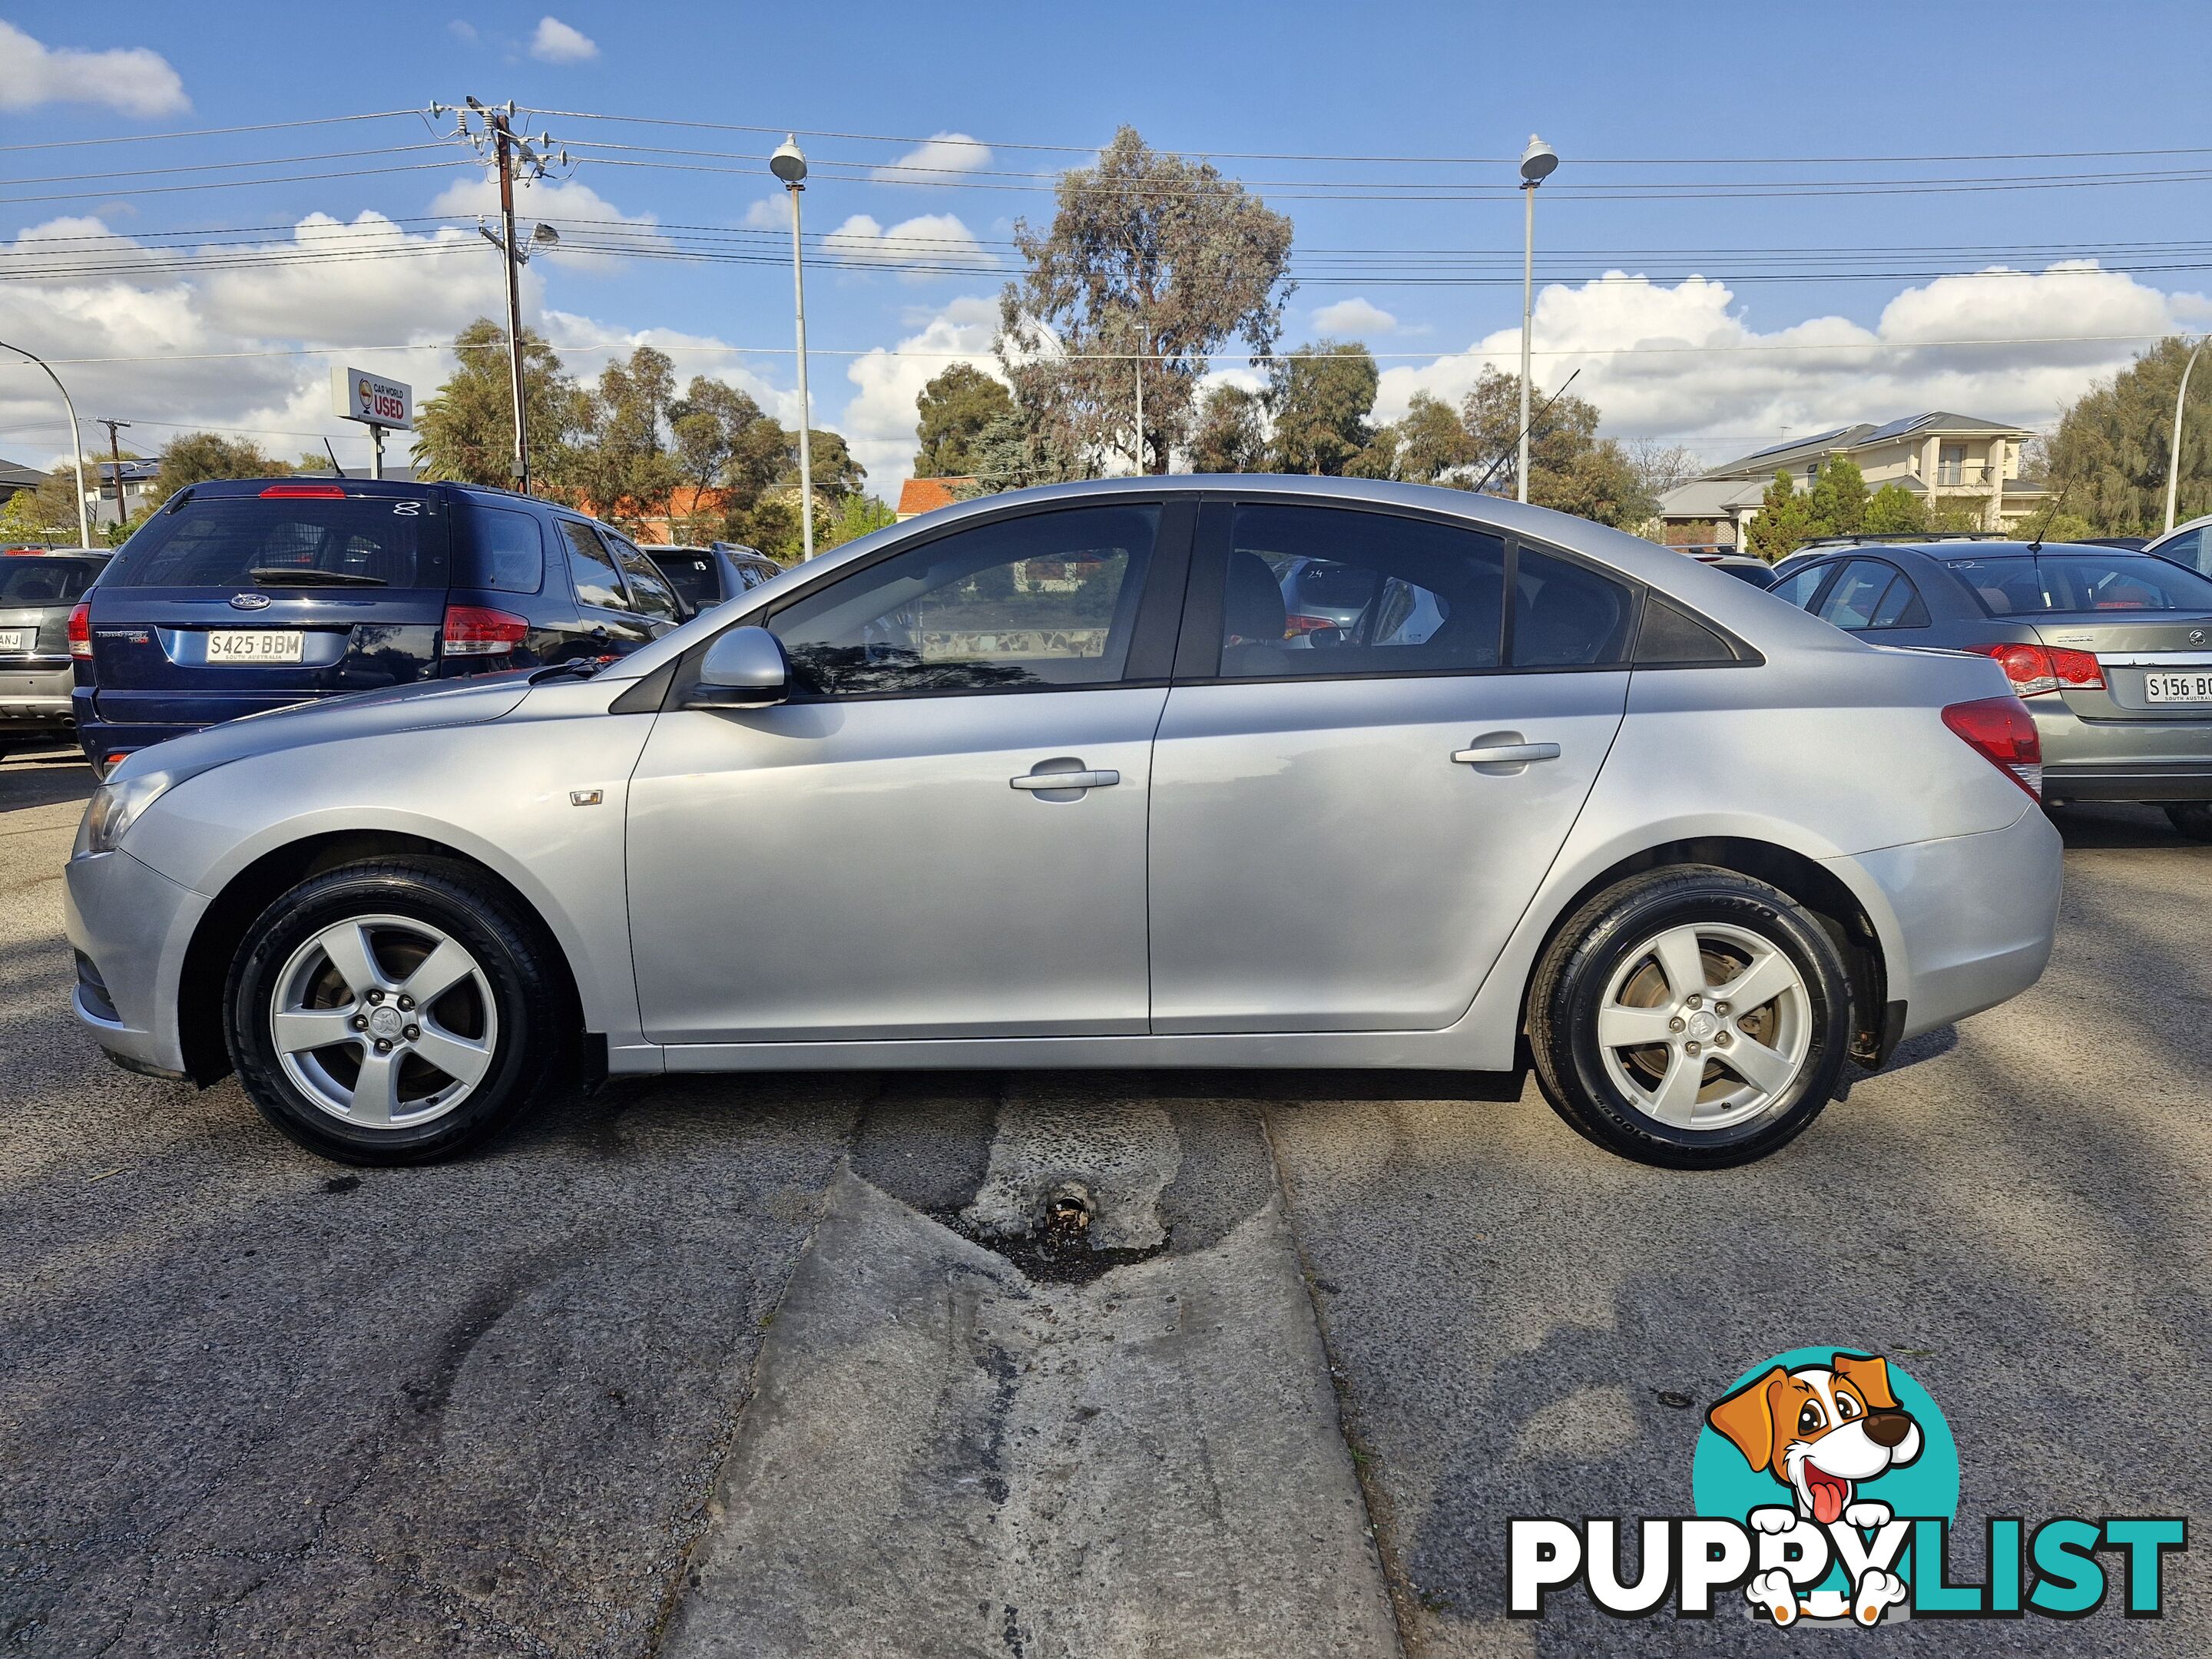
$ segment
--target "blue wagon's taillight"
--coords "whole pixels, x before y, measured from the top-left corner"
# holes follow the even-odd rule
[[[89,660],[93,655],[89,623],[89,602],[80,601],[73,608],[69,617],[66,626],[70,655],[73,659]]]
[[[446,656],[499,655],[511,653],[520,647],[527,639],[531,625],[525,617],[488,607],[449,605],[445,612],[442,639]]]

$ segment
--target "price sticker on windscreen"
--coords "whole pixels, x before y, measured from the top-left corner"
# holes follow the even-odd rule
[[[334,368],[331,373],[334,412],[341,417],[379,427],[412,429],[413,392],[410,385],[349,366]]]

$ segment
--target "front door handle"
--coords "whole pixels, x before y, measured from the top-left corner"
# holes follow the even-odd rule
[[[1111,769],[1037,772],[1014,777],[1009,781],[1012,788],[1030,792],[1087,789],[1117,785],[1121,781],[1119,771]]]
[[[1450,757],[1454,763],[1471,765],[1518,764],[1559,758],[1561,747],[1555,742],[1515,742],[1480,745],[1454,752]]]

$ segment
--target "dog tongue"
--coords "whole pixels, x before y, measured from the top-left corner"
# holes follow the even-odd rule
[[[1815,1520],[1822,1526],[1832,1524],[1840,1518],[1844,1503],[1845,1489],[1841,1484],[1817,1479],[1809,1483]]]

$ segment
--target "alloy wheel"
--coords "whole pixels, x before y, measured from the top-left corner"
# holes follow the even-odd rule
[[[498,1040],[497,1011],[488,977],[472,953],[435,925],[407,916],[374,915],[346,918],[316,933],[293,952],[276,977],[270,1010],[271,1036],[281,1066],[292,1083],[321,1110],[349,1124],[375,1129],[410,1128],[447,1115],[461,1104],[490,1071]]]
[[[1722,1130],[1759,1115],[1787,1092],[1804,1069],[1812,1041],[1811,1000],[1804,978],[1790,958],[1759,933],[1723,923],[1697,923],[1669,928],[1632,951],[1611,977],[1595,1022],[1597,1043],[1607,1073],[1638,1111],[1678,1129]]]

